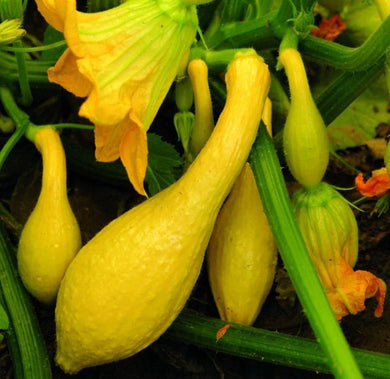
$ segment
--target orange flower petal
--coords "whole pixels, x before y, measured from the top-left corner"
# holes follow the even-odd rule
[[[95,125],[95,144],[96,148],[95,152],[95,156],[98,161],[105,162],[111,162],[119,158],[120,154],[119,151],[119,147],[123,137],[124,137],[131,124],[128,119],[115,125],[101,125],[99,124]]]
[[[76,0],[39,0],[40,10],[49,23],[63,31],[69,48],[49,72],[50,80],[59,84],[77,96],[88,96],[80,108],[79,115],[88,118],[95,126],[96,158],[101,161],[112,161],[120,157],[136,190],[145,195],[143,183],[147,165],[147,148],[146,133],[177,74],[187,60],[190,48],[195,38],[198,22],[195,6],[187,6],[180,0],[161,2],[150,0],[124,1],[120,5],[103,12],[83,13],[76,10]]]
[[[74,94],[75,96],[84,97],[88,95],[91,92],[92,86],[91,82],[83,75],[80,72],[77,65],[77,59],[74,55],[69,48],[62,54],[54,67],[49,68],[48,73],[49,81],[54,82],[60,85],[68,91]]]
[[[338,14],[335,14],[328,19],[322,19],[322,20],[318,28],[313,28],[311,34],[318,37],[331,41],[335,40],[346,28],[345,22],[343,22]]]
[[[63,32],[64,28],[65,10],[66,5],[66,1],[50,0],[35,0],[39,11],[43,16],[48,24],[49,24],[54,28],[59,31]]]
[[[359,270],[355,272],[346,262],[342,257],[337,262],[338,273],[335,287],[325,287],[326,294],[337,319],[339,320],[348,314],[356,314],[365,309],[365,299],[375,296],[378,302],[375,312],[375,317],[380,317],[383,312],[383,308],[386,292],[386,286],[384,282],[372,274],[366,271]]]
[[[355,180],[355,184],[359,192],[363,195],[369,197],[377,196],[378,197],[384,196],[389,189],[390,191],[390,179],[386,167],[376,170],[372,171],[372,177],[365,182],[362,173],[358,174]]]
[[[145,177],[148,160],[147,159],[148,150],[146,133],[144,129],[135,124],[133,124],[123,137],[119,148],[121,161],[125,168],[132,184],[135,190],[139,193],[146,196],[146,194],[143,183]]]
[[[225,335],[227,331],[230,327],[230,324],[227,324],[225,325],[219,329],[218,330],[216,334],[216,342],[217,342]]]

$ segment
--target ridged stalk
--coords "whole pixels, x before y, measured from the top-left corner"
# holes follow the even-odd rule
[[[226,325],[225,321],[209,317],[190,311],[183,311],[164,335],[164,337],[214,351],[236,356],[279,365],[321,373],[331,373],[328,361],[320,346],[316,341],[283,333],[266,330],[254,327],[231,324],[225,335],[220,340],[216,341],[216,334],[219,329]],[[352,352],[364,375],[370,378],[381,378],[386,379],[390,377],[390,355],[353,348]]]
[[[275,239],[282,259],[291,279],[298,296],[313,330],[327,358],[331,369],[336,378],[347,378],[354,379],[361,378],[361,374],[346,340],[329,304],[306,248],[293,214],[290,201],[274,147],[264,125],[261,125],[258,137],[252,149],[250,160],[270,226],[274,233]]]
[[[50,363],[40,329],[31,301],[24,288],[20,280],[16,267],[14,252],[11,246],[2,223],[0,225],[0,269],[1,273],[0,286],[1,297],[4,302],[3,305],[6,310],[10,320],[11,325],[11,329],[6,331],[7,338],[14,363],[18,379],[47,379],[52,378]]]

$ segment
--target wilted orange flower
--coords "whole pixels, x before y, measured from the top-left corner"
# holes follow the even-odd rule
[[[356,264],[358,253],[358,229],[355,217],[349,205],[336,190],[323,182],[316,186],[299,190],[294,195],[294,212],[304,240],[324,289],[335,315],[338,320],[349,314],[356,314],[365,309],[365,300],[372,297],[376,297],[378,304],[374,314],[379,318],[383,312],[383,308],[386,292],[386,283],[369,272],[360,270],[354,271],[353,268]]]
[[[345,22],[343,22],[338,14],[334,14],[328,19],[322,19],[322,20],[318,28],[313,28],[311,34],[314,36],[331,41],[334,41],[346,28]]]
[[[146,194],[143,185],[147,164],[147,138],[146,133],[178,72],[182,70],[187,60],[190,47],[194,40],[198,23],[195,5],[187,5],[183,0],[138,0],[126,1],[116,7],[106,11],[94,13],[83,13],[76,10],[76,0],[36,0],[39,10],[49,24],[64,34],[68,47],[55,66],[48,71],[49,80],[59,84],[76,96],[87,97],[78,114],[89,119],[95,126],[96,160],[106,162],[115,160],[120,157],[132,184],[139,193]]]
[[[362,172],[358,174],[355,179],[355,184],[358,191],[364,196],[371,197],[375,196],[380,197],[386,194],[386,192],[390,190],[390,178],[387,171],[386,167],[384,167],[379,169],[372,172],[372,176],[365,183]]]
[[[374,313],[375,317],[381,317],[383,312],[383,308],[386,292],[386,284],[380,279],[369,272],[360,270],[354,271],[350,265],[341,256],[335,264],[336,268],[336,273],[338,281],[336,287],[326,287],[326,293],[338,320],[349,314],[356,314],[365,309],[365,300],[375,296],[377,301],[377,306]]]

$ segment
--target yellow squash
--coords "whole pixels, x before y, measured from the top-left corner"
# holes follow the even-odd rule
[[[177,182],[163,191],[127,212],[109,224],[83,247],[67,271],[59,292],[56,309],[57,347],[56,362],[67,372],[74,373],[85,367],[97,365],[131,356],[155,341],[169,326],[184,306],[197,279],[216,217],[221,206],[246,160],[255,137],[270,83],[270,75],[267,67],[257,55],[236,58],[231,64],[226,75],[227,91],[226,104],[211,137],[194,162]]]
[[[60,138],[52,128],[47,127],[39,130],[35,136],[34,142],[37,148],[41,152],[43,163],[42,188],[36,205],[24,226],[18,246],[17,257],[18,268],[22,281],[29,292],[43,303],[52,303],[55,299],[63,276],[69,264],[81,247],[81,240],[79,226],[70,206],[67,195],[65,155]]]
[[[273,284],[277,260],[277,248],[265,214],[254,176],[250,164],[246,163],[236,181],[228,198],[222,207],[218,215],[210,241],[207,254],[209,282],[219,314],[222,320],[247,325],[253,325]],[[267,127],[268,132],[272,134],[272,103],[268,97],[263,110],[262,119]]]
[[[303,60],[299,52],[292,48],[286,48],[280,52],[279,58],[284,67],[288,79],[291,96],[291,103],[284,128],[283,137],[284,150],[286,161],[291,172],[295,179],[305,187],[309,187],[314,186],[320,183],[324,175],[328,165],[329,155],[329,145],[326,127],[322,118],[312,97],[307,77]]]

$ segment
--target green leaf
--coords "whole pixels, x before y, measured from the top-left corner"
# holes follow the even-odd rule
[[[64,40],[64,35],[49,25],[46,29],[44,35],[43,45],[47,45]],[[66,45],[62,46],[42,51],[41,58],[42,61],[51,61],[56,62],[58,59],[66,49],[67,47]]]
[[[377,80],[328,126],[328,132],[330,137],[331,145],[334,150],[357,146],[363,143],[363,142],[376,136],[376,127],[381,123],[390,123],[390,115],[387,110],[388,102],[387,90],[384,84],[385,82],[383,75]]]
[[[162,140],[160,136],[152,133],[148,133],[148,146],[149,150],[148,161],[148,166],[145,180],[148,187],[150,197],[175,182],[179,175],[180,171],[179,169],[183,163],[180,154],[175,149],[173,145]]]

